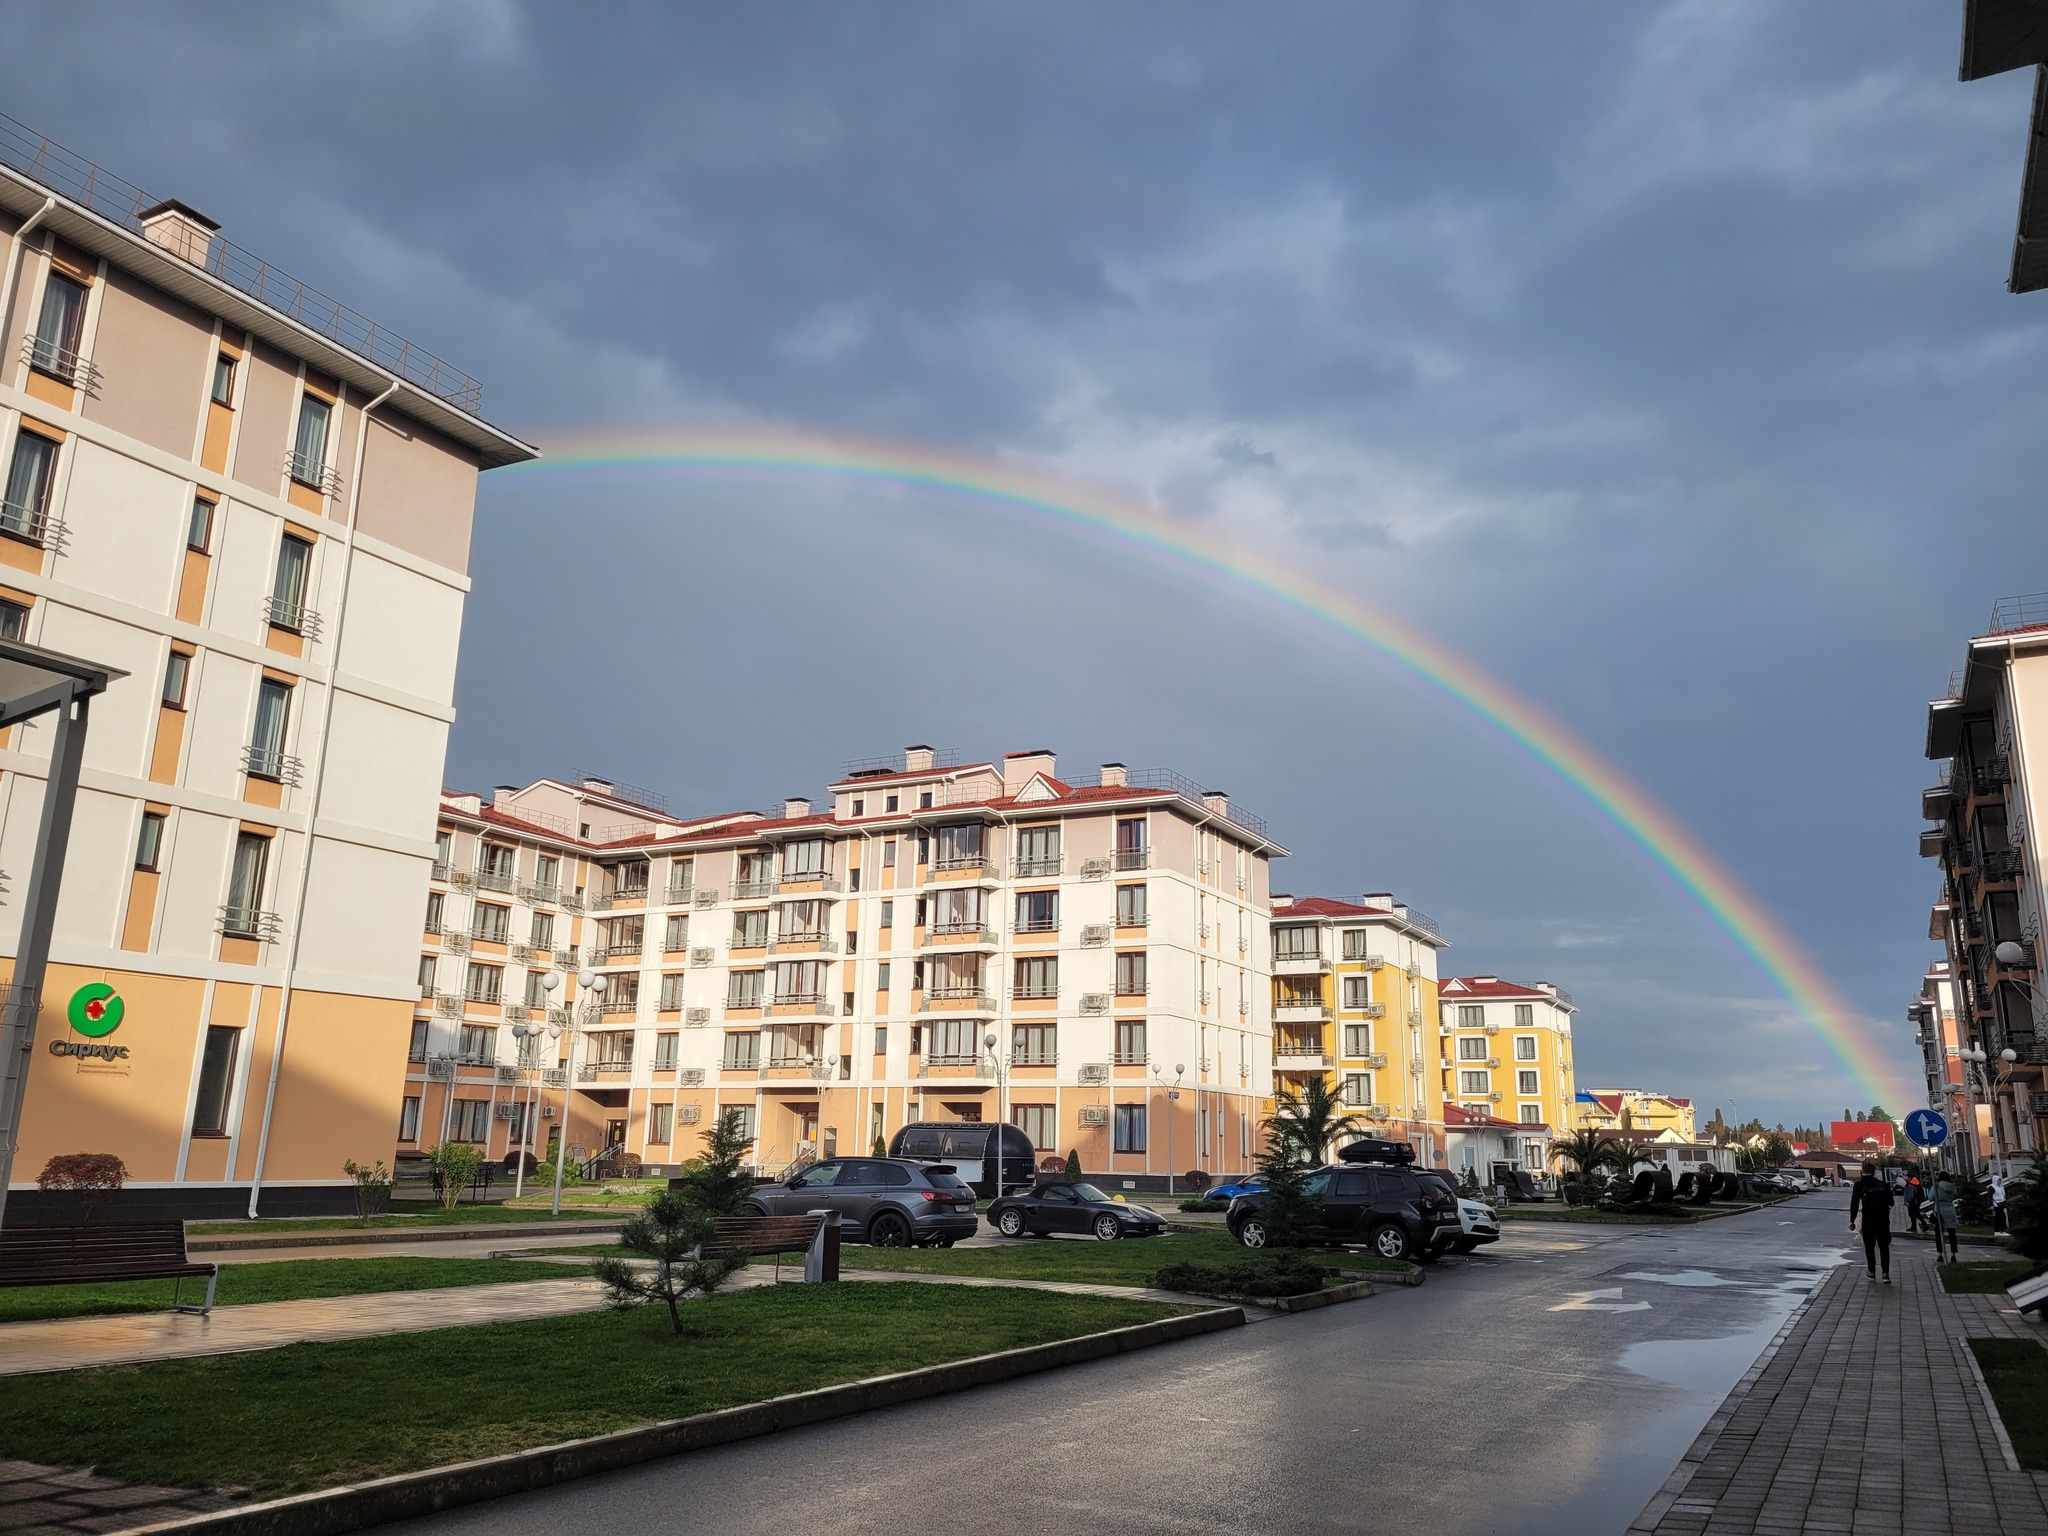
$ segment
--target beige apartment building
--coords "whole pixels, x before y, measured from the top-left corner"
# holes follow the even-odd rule
[[[1434,921],[1387,893],[1370,893],[1354,901],[1276,896],[1273,902],[1274,1083],[1299,1092],[1310,1078],[1321,1078],[1374,1136],[1409,1141],[1425,1166],[1444,1163],[1445,1141],[1434,1026],[1438,1005],[1437,953],[1447,945]]]
[[[1920,1052],[1927,1104],[1944,1112],[1952,1131],[1940,1154],[1947,1164],[1962,1169],[1974,1169],[1983,1157],[1982,1149],[1990,1144],[1990,1107],[1973,1091],[1980,1074],[1975,1062],[1963,1060],[1963,1038],[1948,960],[1939,960],[1930,965],[1906,1011],[1908,1020],[1915,1026],[1915,1043]]]
[[[1985,1110],[1979,1157],[2020,1159],[2042,1144],[2043,1122],[2048,1120],[2048,1033],[2039,986],[2044,800],[2034,794],[2037,772],[2048,796],[2048,753],[2030,750],[2048,731],[2048,595],[2005,598],[1995,604],[1986,631],[1972,640],[1945,696],[1928,704],[1925,756],[1941,765],[1937,784],[1923,792],[1921,853],[1940,862],[1941,890],[1930,917],[1929,936],[1943,946],[1956,1021],[1958,1061],[1972,1062],[1963,1079],[1966,1105]]]
[[[179,202],[157,199],[0,116],[0,632],[123,671],[93,711],[8,1209],[10,1221],[37,1219],[36,1174],[52,1153],[115,1152],[128,1165],[130,1214],[274,1213],[346,1202],[342,1160],[387,1157],[417,991],[415,916],[428,884],[468,570],[477,474],[534,452],[481,418],[476,381],[229,243],[211,220]],[[48,767],[48,729],[33,723],[0,735],[0,868],[26,874]],[[96,1001],[97,1055],[74,1054],[81,1000]],[[0,904],[0,952],[14,953],[20,909]]]
[[[1048,750],[970,763],[914,746],[895,759],[849,765],[822,803],[790,798],[776,811],[677,820],[656,797],[599,780],[545,780],[479,797],[444,796],[441,862],[426,900],[413,1054],[398,1127],[401,1152],[455,1135],[500,1157],[523,1145],[543,1156],[566,1127],[572,1154],[616,1146],[660,1170],[690,1157],[706,1119],[729,1107],[742,1111],[762,1169],[868,1148],[915,1120],[1010,1120],[1046,1158],[1076,1151],[1090,1174],[1147,1188],[1174,1171],[1242,1172],[1254,1157],[1273,1069],[1269,861],[1286,853],[1249,812],[1175,774],[1108,765],[1084,778],[1062,779]],[[582,969],[604,978],[595,997],[576,985]],[[562,1033],[515,1036],[544,1019]]]

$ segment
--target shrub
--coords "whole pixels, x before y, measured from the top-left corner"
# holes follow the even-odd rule
[[[429,1165],[439,1180],[439,1197],[443,1208],[452,1211],[457,1207],[463,1190],[477,1177],[484,1161],[483,1153],[477,1146],[465,1142],[443,1141],[428,1153]]]
[[[37,1178],[38,1187],[45,1192],[66,1192],[77,1196],[81,1226],[89,1225],[92,1214],[105,1196],[121,1190],[127,1176],[125,1165],[117,1155],[106,1153],[75,1153],[51,1157]]]
[[[1181,1183],[1191,1190],[1199,1192],[1207,1189],[1212,1182],[1211,1177],[1206,1171],[1194,1169],[1188,1171],[1181,1176]]]
[[[344,1162],[344,1172],[353,1180],[356,1210],[359,1219],[367,1221],[371,1216],[387,1209],[392,1185],[392,1177],[385,1163],[379,1159],[372,1168],[366,1168],[351,1159]]]
[[[579,1162],[572,1155],[561,1170],[563,1187],[580,1185],[583,1181]],[[535,1164],[531,1172],[540,1183],[552,1185],[556,1175],[556,1166],[552,1159]]]
[[[1084,1176],[1080,1159],[1077,1150],[1070,1150],[1066,1156],[1064,1172],[1064,1177],[1070,1181],[1081,1180]]]
[[[2030,1166],[2022,1173],[2007,1180],[2006,1216],[2015,1251],[2038,1264],[2048,1262],[2048,1152],[2036,1148]]]
[[[1227,1203],[1218,1199],[1200,1197],[1192,1197],[1179,1201],[1179,1210],[1190,1212],[1211,1212],[1223,1208]]]
[[[888,1155],[885,1138],[878,1132],[874,1138],[870,1155],[876,1158],[884,1158]]]
[[[1992,1200],[1989,1179],[1982,1172],[1955,1176],[1956,1201],[1959,1220],[1962,1225],[1982,1227],[1989,1226],[1992,1220]],[[2008,1181],[2008,1213],[2010,1217],[2012,1186]]]
[[[1151,1282],[1159,1288],[1193,1294],[1240,1300],[1307,1294],[1322,1289],[1331,1277],[1328,1270],[1295,1252],[1284,1251],[1217,1265],[1200,1265],[1183,1262],[1165,1266],[1154,1274]]]

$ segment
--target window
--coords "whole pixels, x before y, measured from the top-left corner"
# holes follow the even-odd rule
[[[1480,1005],[1458,1005],[1458,1027],[1463,1028],[1481,1028],[1484,1024],[1484,1008]]]
[[[879,906],[879,927],[886,930],[893,928],[893,900],[883,900]]]
[[[961,1019],[936,1020],[926,1026],[926,1055],[928,1061],[939,1063],[966,1063],[980,1060],[982,1027],[975,1020]]]
[[[1370,976],[1353,975],[1342,977],[1341,1005],[1345,1010],[1356,1011],[1365,1009],[1370,1004]]]
[[[1148,907],[1146,886],[1140,885],[1121,885],[1116,888],[1116,926],[1121,927],[1141,927],[1146,925]]]
[[[897,847],[895,839],[886,839],[883,844],[883,868],[893,868],[896,864]]]
[[[655,1070],[671,1070],[677,1067],[679,1056],[679,1035],[673,1031],[656,1034],[655,1051],[652,1065]]]
[[[162,690],[162,703],[166,706],[183,710],[185,703],[190,666],[192,658],[190,654],[173,649],[168,655]]]
[[[919,804],[920,808],[927,809],[931,808],[933,804],[933,791],[924,789],[920,794]]]
[[[823,1000],[826,963],[818,960],[778,961],[773,968],[775,973],[773,1000],[776,1004],[815,1003]]]
[[[1484,1094],[1489,1091],[1490,1077],[1486,1071],[1463,1071],[1460,1075],[1461,1083],[1460,1092],[1466,1094]]]
[[[624,956],[639,957],[644,947],[645,919],[643,914],[635,914],[631,916],[599,920],[599,947],[605,957],[612,958]]]
[[[1116,869],[1133,870],[1146,868],[1148,859],[1147,824],[1143,818],[1118,819],[1115,826]]]
[[[934,934],[977,933],[987,925],[987,893],[975,885],[935,891],[920,903],[928,908],[926,916]]]
[[[721,1066],[730,1070],[748,1070],[757,1069],[759,1065],[760,1034],[756,1031],[726,1032]]]
[[[194,1109],[193,1132],[195,1136],[226,1136],[229,1104],[241,1030],[233,1028],[214,1026],[207,1029],[203,1049],[197,1098]]]
[[[423,931],[428,934],[439,934],[443,931],[445,898],[443,893],[430,890],[427,900]]]
[[[759,970],[731,972],[729,976],[727,1008],[761,1008],[764,992],[765,972]]]
[[[1514,1007],[1514,1023],[1516,1027],[1521,1028],[1533,1027],[1533,1005],[1526,1003],[1516,1003]]]
[[[1022,1131],[1037,1151],[1052,1148],[1057,1140],[1057,1121],[1055,1106],[1048,1104],[1012,1104],[1011,1123]]]
[[[1061,826],[1055,824],[1020,828],[1017,832],[1017,852],[1015,873],[1019,876],[1057,875],[1061,869]]]
[[[646,1140],[651,1145],[668,1145],[672,1139],[674,1116],[674,1105],[669,1103],[650,1105]]]
[[[459,1040],[459,1054],[464,1063],[489,1064],[496,1062],[498,1030],[493,1026],[465,1024],[461,1029]]]
[[[613,1070],[627,1070],[631,1067],[635,1037],[631,1030],[617,1030],[591,1034],[593,1062],[596,1066]]]
[[[849,869],[847,875],[847,888],[850,893],[858,893],[861,889],[861,869],[856,866]]]
[[[17,433],[6,488],[4,503],[0,503],[0,531],[40,543],[45,531],[51,489],[59,444],[55,441],[25,430]]]
[[[517,852],[513,846],[488,842],[481,844],[478,873],[490,876],[507,884],[501,888],[508,888],[515,875]]]
[[[446,879],[452,856],[452,832],[446,829],[439,829],[436,835],[436,847],[434,879]]]
[[[605,990],[600,1001],[604,1012],[629,1012],[637,1010],[641,977],[637,970],[605,973]]]
[[[259,911],[266,871],[269,839],[259,834],[244,831],[238,834],[231,864],[227,910],[224,914],[224,932],[237,937],[255,937],[259,935],[260,920],[269,915]]]
[[[492,1004],[501,1003],[503,970],[501,966],[472,961],[467,968],[465,997],[470,1001]]]
[[[0,599],[0,638],[15,640],[24,639],[30,609],[22,604]]]
[[[763,948],[767,944],[769,915],[766,909],[734,912],[731,947],[735,949],[750,948]]]
[[[739,1106],[722,1106],[720,1112],[734,1116],[734,1125],[740,1137],[748,1141],[758,1139],[758,1118],[757,1107],[753,1105],[741,1105]]]
[[[851,802],[851,815],[857,817],[865,815],[865,800],[861,797],[854,797]]]
[[[873,1050],[875,1054],[886,1055],[888,1048],[888,1030],[886,1026],[877,1026],[874,1032],[874,1043]]]
[[[546,912],[534,912],[531,918],[529,943],[536,949],[552,949],[554,914]]]
[[[672,914],[665,919],[663,944],[665,952],[682,952],[688,948],[689,918],[687,914]]]
[[[824,938],[829,908],[827,902],[812,900],[781,903],[777,909],[776,922],[777,938],[782,941],[814,943]],[[849,932],[849,943],[854,936]]]
[[[1469,1061],[1482,1061],[1487,1059],[1488,1043],[1483,1037],[1461,1037],[1458,1041],[1458,1059]]]
[[[1525,1096],[1533,1096],[1540,1093],[1538,1073],[1532,1070],[1518,1071],[1518,1094]]]
[[[544,899],[554,899],[559,889],[559,877],[560,861],[557,856],[542,854],[537,856],[535,882]]]
[[[755,851],[738,855],[735,888],[735,896],[769,894],[776,884],[772,853]]]
[[[1344,1104],[1351,1106],[1362,1106],[1372,1104],[1372,1076],[1366,1073],[1348,1073],[1343,1076],[1341,1092]]]
[[[1525,1104],[1520,1106],[1518,1117],[1521,1124],[1536,1124],[1541,1123],[1542,1106],[1538,1104]],[[1532,1168],[1541,1167],[1543,1160],[1534,1143],[1530,1143],[1531,1157],[1528,1166]]]
[[[545,982],[549,973],[529,970],[525,973],[524,1002],[529,1009],[542,1010],[548,1006],[548,992],[545,986]]]
[[[274,626],[302,633],[307,626],[306,602],[313,549],[312,542],[286,533],[280,541],[269,610],[269,620]]]
[[[886,797],[885,808],[886,812],[893,813],[899,811],[899,796],[895,794],[890,794]]]
[[[1056,932],[1058,928],[1057,903],[1058,892],[1048,890],[1017,893],[1016,902],[1016,931],[1021,934]]]
[[[301,400],[290,470],[291,477],[299,482],[319,489],[325,464],[328,434],[332,408],[326,401],[310,394],[303,394]]]
[[[1359,1023],[1348,1023],[1343,1026],[1343,1055],[1354,1058],[1363,1057],[1371,1054],[1371,1025]]]
[[[236,367],[236,360],[227,353],[217,354],[212,377],[211,398],[213,402],[225,406],[231,405]]]
[[[686,899],[694,888],[694,858],[672,857],[669,866],[669,896],[671,900]]]
[[[418,1142],[421,1107],[421,1099],[416,1096],[407,1096],[402,1101],[401,1120],[397,1139],[402,1142]]]
[[[292,691],[289,684],[266,677],[260,680],[252,740],[247,759],[248,771],[252,776],[282,781],[287,767],[284,750]]]
[[[452,1106],[449,1140],[480,1143],[487,1140],[489,1124],[489,1101],[485,1099],[456,1099]]]
[[[950,824],[939,827],[936,833],[937,845],[933,868],[942,870],[979,867],[984,859],[984,828],[979,822]]]
[[[1117,1153],[1143,1153],[1146,1149],[1146,1106],[1124,1104],[1115,1106],[1113,1151]]]
[[[827,872],[826,841],[822,839],[806,839],[787,843],[782,848],[781,871],[783,879],[793,881],[818,879]]]
[[[889,991],[891,986],[891,968],[889,962],[881,962],[877,968],[877,975],[876,986],[877,990],[885,993]]]
[[[187,543],[189,549],[204,554],[210,550],[210,539],[215,511],[215,504],[207,498],[195,496],[188,521]]]
[[[1014,1025],[1012,1035],[1012,1062],[1016,1065],[1050,1066],[1057,1064],[1057,1027],[1053,1022]]]
[[[670,1011],[680,1009],[683,1005],[683,997],[685,977],[679,973],[663,974],[661,979],[658,1003],[659,1010]]]
[[[1314,959],[1320,956],[1320,928],[1315,925],[1296,924],[1274,927],[1273,934],[1275,960]]]
[[[36,333],[32,341],[30,366],[72,382],[76,373],[87,295],[86,285],[53,271],[47,278]]]
[[[1368,958],[1368,935],[1365,929],[1345,929],[1342,935],[1342,954],[1346,960],[1360,960]]]
[[[508,941],[510,910],[507,906],[479,902],[474,909],[471,932],[473,938],[489,942],[503,943]]]
[[[1121,996],[1144,995],[1147,991],[1147,955],[1143,952],[1119,952],[1116,957],[1115,968],[1115,992]]]
[[[1126,1020],[1116,1023],[1114,1061],[1118,1064],[1144,1064],[1147,1058],[1146,1023],[1141,1020]]]
[[[1520,1061],[1533,1061],[1538,1060],[1537,1039],[1533,1034],[1515,1037],[1515,1058]]]
[[[144,811],[142,818],[134,863],[138,870],[154,872],[159,869],[165,828],[167,817],[162,813]]]
[[[420,956],[418,977],[420,994],[423,998],[431,996],[435,989],[436,969],[436,957],[430,954]],[[420,1021],[414,1025],[414,1038],[418,1050],[413,1059],[421,1059],[424,1053],[425,1023]]]
[[[1058,996],[1058,958],[1053,956],[1020,958],[1014,961],[1013,996],[1020,999],[1050,999]]]

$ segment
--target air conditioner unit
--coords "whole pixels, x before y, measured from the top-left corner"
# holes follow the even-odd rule
[[[715,905],[719,898],[718,890],[714,887],[702,887],[695,890],[692,898],[695,906],[701,908],[707,908]]]
[[[1109,874],[1112,868],[1112,861],[1103,857],[1084,860],[1081,867],[1081,874],[1084,879],[1099,879]]]
[[[1081,1111],[1080,1123],[1086,1126],[1102,1126],[1108,1122],[1108,1111],[1106,1106],[1092,1105],[1083,1107]]]
[[[1083,927],[1081,937],[1082,945],[1090,947],[1097,947],[1107,944],[1111,936],[1111,929],[1108,925],[1098,924],[1090,924]]]
[[[475,882],[473,873],[466,871],[457,870],[450,873],[449,880],[450,885],[459,888],[468,888],[473,887]]]
[[[1490,1101],[1495,1102],[1499,1102],[1502,1096],[1499,1091],[1491,1091],[1487,1096]]]
[[[689,962],[691,966],[700,968],[711,965],[715,957],[715,950],[711,948],[695,948],[690,951]]]
[[[681,1123],[688,1124],[699,1123],[701,1116],[701,1107],[694,1104],[680,1106],[679,1118]]]
[[[565,971],[576,968],[577,961],[576,952],[572,947],[568,949],[557,949],[553,951],[553,962],[556,967]]]
[[[471,943],[468,935],[459,933],[446,933],[443,941],[446,952],[457,955],[470,953]]]
[[[555,1105],[550,1104],[542,1104],[540,1111],[541,1118],[554,1118],[556,1111]]]
[[[1102,993],[1084,993],[1081,998],[1081,1014],[1086,1015],[1099,1015],[1107,1013],[1110,1007],[1110,995]]]
[[[515,1107],[513,1103],[503,1102],[495,1106],[494,1118],[501,1120],[509,1120],[514,1117]]]
[[[1488,1057],[1485,1064],[1490,1068],[1498,1068],[1501,1060],[1497,1057]]]
[[[1364,963],[1368,971],[1376,971],[1386,966],[1388,962],[1384,957],[1376,956],[1365,957]]]
[[[524,963],[533,960],[533,950],[529,944],[515,942],[508,945],[508,959],[514,962]]]
[[[1202,941],[1206,941],[1210,936],[1210,925],[1204,922],[1199,925],[1199,936]]]
[[[1110,1068],[1108,1063],[1084,1063],[1079,1067],[1077,1081],[1082,1084],[1100,1084],[1108,1082],[1110,1077]]]
[[[680,1079],[682,1086],[691,1087],[703,1086],[706,1078],[705,1070],[701,1068],[683,1069]]]
[[[1498,1023],[1488,1022],[1485,1026],[1485,1032],[1489,1035],[1497,1034],[1501,1027]]]
[[[702,1027],[709,1024],[711,1011],[708,1007],[693,1007],[686,1010],[685,1022],[687,1027]]]

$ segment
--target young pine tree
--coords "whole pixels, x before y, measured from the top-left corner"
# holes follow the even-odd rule
[[[683,1333],[680,1302],[692,1294],[709,1295],[749,1260],[745,1253],[707,1259],[693,1256],[714,1233],[716,1215],[696,1205],[680,1192],[665,1191],[621,1230],[620,1244],[641,1258],[655,1261],[650,1272],[619,1259],[601,1258],[592,1265],[595,1277],[607,1287],[607,1304],[621,1312],[646,1302],[659,1301],[666,1305],[676,1334]]]
[[[742,1131],[740,1111],[735,1108],[724,1111],[703,1131],[704,1152],[694,1167],[683,1175],[678,1193],[686,1203],[711,1217],[739,1215],[755,1184],[754,1178],[742,1165],[754,1141]]]

